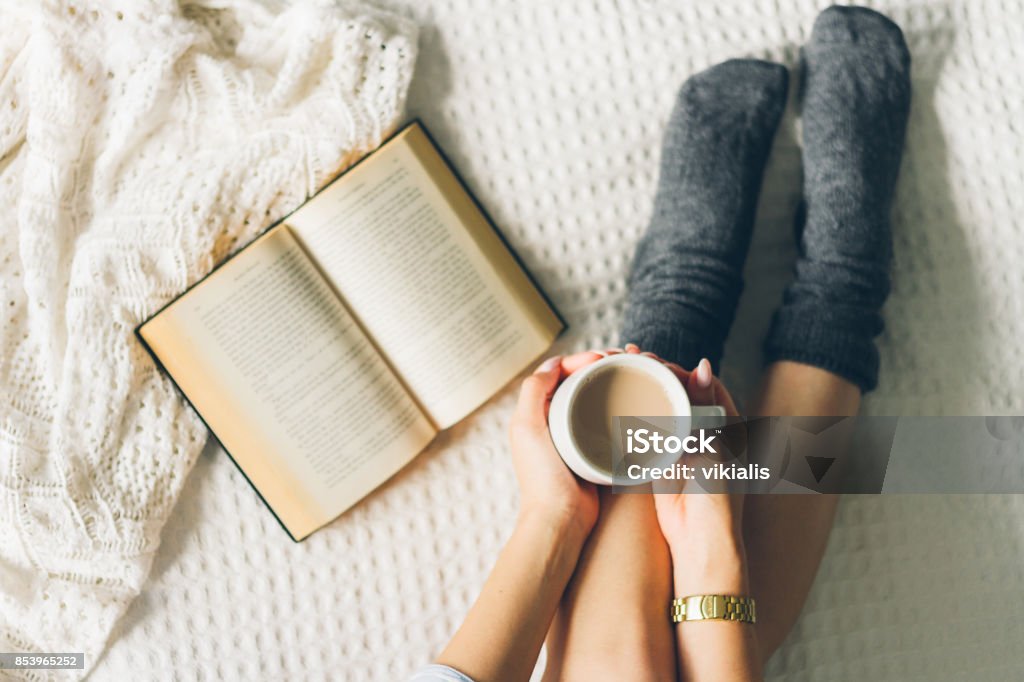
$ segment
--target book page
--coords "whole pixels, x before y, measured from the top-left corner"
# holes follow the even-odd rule
[[[439,427],[446,428],[469,414],[547,349],[562,325],[417,125],[408,128],[288,218],[288,224],[338,290],[402,380]]]
[[[255,242],[141,328],[139,332],[236,462],[295,538],[301,538],[338,515],[398,470],[429,443],[436,432],[286,227],[278,226]]]

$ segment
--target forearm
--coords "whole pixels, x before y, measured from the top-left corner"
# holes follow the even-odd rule
[[[740,622],[712,620],[683,622],[675,625],[681,678],[687,682],[700,682],[707,680],[730,682],[748,682],[762,679],[754,627],[750,624]],[[677,597],[708,594],[747,596],[750,592],[742,541],[737,537],[719,535],[705,541],[693,536],[685,543],[672,547],[674,589]]]
[[[586,534],[574,524],[557,521],[544,516],[523,513],[481,592],[462,625],[439,657],[438,662],[453,667],[479,682],[528,680],[563,592],[575,568]]]

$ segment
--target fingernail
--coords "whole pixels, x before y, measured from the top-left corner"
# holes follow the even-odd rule
[[[559,365],[561,361],[561,356],[554,356],[547,359],[540,364],[535,371],[535,373],[546,373],[551,371]]]
[[[710,362],[704,357],[698,364],[696,371],[698,384],[704,387],[710,386],[712,382],[712,372]]]

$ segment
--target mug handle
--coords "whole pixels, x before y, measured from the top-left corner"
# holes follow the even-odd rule
[[[705,405],[701,406],[692,406],[691,411],[691,417],[692,419],[691,428],[711,428],[722,427],[726,425],[726,413],[724,407],[717,405]]]

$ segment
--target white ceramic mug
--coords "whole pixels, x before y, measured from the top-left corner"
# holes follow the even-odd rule
[[[664,391],[672,410],[673,427],[677,433],[688,433],[691,416],[725,417],[724,409],[719,406],[692,406],[686,391],[679,379],[670,369],[660,362],[644,355],[622,353],[605,357],[573,373],[558,387],[551,400],[548,418],[549,428],[554,445],[565,463],[580,478],[600,485],[613,485],[613,478],[609,473],[596,466],[582,454],[575,435],[572,416],[575,402],[583,387],[601,373],[617,367],[628,367],[641,371],[656,382]],[[628,485],[641,484],[646,481],[615,480],[616,485]],[[651,416],[647,415],[622,415],[627,416]]]

